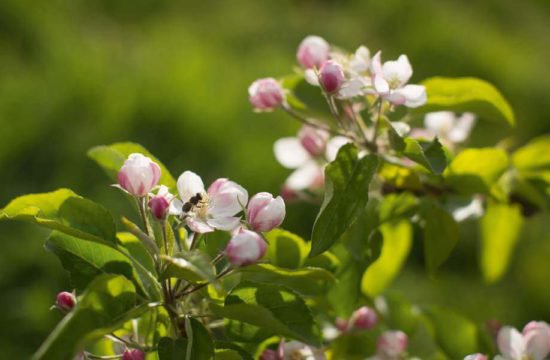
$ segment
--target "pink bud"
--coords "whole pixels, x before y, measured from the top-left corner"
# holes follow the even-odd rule
[[[76,303],[76,299],[75,297],[72,293],[63,291],[59,293],[56,298],[56,305],[58,309],[64,312],[68,312],[69,311],[74,307]]]
[[[288,202],[293,201],[298,199],[298,195],[297,192],[288,186],[287,185],[283,185],[280,195],[284,200],[286,202]]]
[[[161,174],[161,170],[159,166],[149,158],[139,153],[130,154],[118,174],[118,184],[124,189],[134,196],[141,197],[145,196],[152,188],[158,184]]]
[[[319,70],[319,77],[320,83],[324,90],[329,93],[333,93],[339,90],[343,83],[345,79],[344,71],[341,65],[336,62],[332,60],[326,60],[321,66]]]
[[[282,360],[277,351],[270,349],[265,349],[262,353],[259,359],[262,360]]]
[[[156,195],[150,199],[148,205],[152,214],[157,220],[161,220],[164,219],[167,213],[170,206],[170,204],[168,200],[164,196],[160,195]]]
[[[302,146],[313,156],[318,156],[324,154],[329,136],[329,134],[325,131],[321,130],[308,126],[303,126],[298,133],[298,137]]]
[[[284,98],[284,92],[278,81],[273,78],[264,78],[256,80],[252,83],[248,90],[249,92],[249,101],[256,110],[263,111],[271,111],[283,104]]]
[[[253,196],[248,203],[247,214],[248,223],[252,230],[259,232],[264,232],[269,231],[279,226],[284,219],[286,213],[284,199],[280,196],[274,198],[270,193],[262,192]]]
[[[335,327],[339,330],[343,332],[347,331],[349,326],[348,321],[342,318],[339,317],[335,319]]]
[[[463,359],[466,360],[485,360],[489,359],[486,357],[488,356],[479,353],[468,355]]]
[[[363,306],[355,311],[352,315],[350,321],[350,327],[360,330],[372,329],[378,323],[378,318],[376,312],[372,309],[366,306]]]
[[[247,230],[242,230],[233,237],[226,246],[225,253],[230,263],[235,266],[244,266],[256,263],[260,259],[263,257],[267,249],[267,245],[261,236],[255,232]]]
[[[128,349],[124,351],[123,355],[122,360],[145,360],[145,354],[142,350],[136,349]]]
[[[296,57],[298,61],[301,66],[307,69],[315,67],[319,67],[323,62],[329,58],[330,45],[322,38],[318,36],[308,36],[303,39],[298,48]]]
[[[401,331],[387,331],[378,337],[377,342],[377,350],[378,354],[384,357],[394,358],[398,356],[403,353],[406,349],[408,344],[408,338],[406,334]]]

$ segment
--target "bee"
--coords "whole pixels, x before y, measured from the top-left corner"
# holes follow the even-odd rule
[[[182,211],[186,213],[190,211],[193,207],[198,205],[202,200],[203,199],[201,194],[199,193],[197,193],[197,194],[191,197],[182,207]]]

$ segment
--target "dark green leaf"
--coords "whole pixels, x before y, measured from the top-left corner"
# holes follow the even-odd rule
[[[413,113],[418,114],[422,114],[430,112],[446,110],[460,113],[465,112],[471,112],[476,114],[485,119],[505,122],[511,125],[515,125],[515,119],[513,111],[511,107],[499,91],[491,84],[483,80],[475,78],[456,78],[435,77],[424,80],[422,83],[426,88],[428,98],[427,103],[423,106],[414,110]]]
[[[398,219],[402,217],[407,218],[411,217],[415,212],[417,210],[419,201],[414,195],[408,192],[403,192],[398,194],[393,193],[393,194],[386,195],[380,204],[379,209],[379,213],[380,223]]]
[[[378,165],[378,157],[370,154],[359,159],[357,150],[353,144],[347,144],[339,150],[336,160],[329,164],[325,171],[325,199],[315,222],[313,230],[310,256],[318,255],[331,247],[357,219],[367,206],[369,185]]]
[[[113,275],[100,275],[90,283],[88,288],[84,293],[73,310],[67,314],[34,355],[32,359],[46,359],[67,360],[71,359],[86,345],[113,331],[132,318],[139,316],[147,307],[135,307],[135,289],[131,282],[121,276]]]
[[[182,338],[174,339],[166,337],[160,340],[158,346],[159,360],[209,360],[214,358],[214,346],[209,333],[203,325],[196,319],[188,317],[185,320],[186,339]]]
[[[110,145],[96,146],[88,151],[88,156],[100,165],[106,172],[112,181],[116,182],[118,172],[130,154],[135,153],[140,153],[150,158],[160,166],[161,170],[161,177],[159,183],[171,188],[175,188],[176,182],[166,167],[155,157],[147,150],[138,144],[129,142],[117,143]]]
[[[158,344],[158,352],[159,360],[183,360],[186,358],[187,340],[183,338],[174,339],[167,337],[163,337],[165,338],[161,338]]]
[[[424,254],[426,266],[429,272],[433,272],[447,259],[459,240],[459,232],[458,225],[447,211],[436,204],[432,204],[425,214],[424,241]]]

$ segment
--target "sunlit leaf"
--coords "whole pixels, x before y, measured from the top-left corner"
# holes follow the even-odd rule
[[[301,237],[288,231],[280,229],[276,229],[267,233],[265,237],[268,243],[268,247],[265,259],[274,265],[286,268],[293,269],[301,267],[307,257],[309,246]]]
[[[424,256],[426,266],[429,272],[433,272],[447,259],[458,242],[459,236],[458,226],[451,215],[444,209],[435,204],[429,208],[425,214],[424,239]]]
[[[216,276],[214,267],[211,263],[211,259],[205,254],[199,250],[194,250],[190,252],[184,252],[176,254],[174,257],[162,256],[163,260],[167,265],[165,270],[161,276],[162,279],[169,278],[176,278],[192,282],[200,282],[204,281],[211,282],[215,281]]]

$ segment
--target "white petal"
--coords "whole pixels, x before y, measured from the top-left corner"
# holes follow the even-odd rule
[[[385,98],[393,104],[396,105],[402,105],[406,103],[407,99],[404,94],[401,93],[398,88],[398,90],[393,91]]]
[[[353,98],[354,97],[364,95],[365,93],[364,89],[371,85],[370,81],[371,80],[361,76],[357,76],[348,80],[343,84],[338,93],[338,98],[345,99]]]
[[[432,112],[425,115],[424,124],[427,129],[434,133],[439,137],[447,137],[447,135],[451,130],[454,126],[456,119],[455,114],[450,111],[441,111],[437,112]]]
[[[198,175],[191,171],[186,171],[181,174],[177,181],[177,187],[179,195],[181,200],[185,202],[198,193],[205,193],[204,185],[202,179]]]
[[[484,212],[482,202],[479,198],[475,197],[470,203],[465,206],[457,208],[451,212],[455,221],[460,222],[467,220],[467,219],[478,218],[482,216]]]
[[[475,122],[475,115],[471,113],[464,113],[456,122],[455,126],[451,130],[448,135],[449,140],[455,143],[461,143],[467,139]]]
[[[364,73],[369,69],[370,63],[370,53],[367,47],[361,45],[356,51],[349,65],[352,71],[359,73]]]
[[[303,147],[299,139],[295,137],[286,137],[278,140],[274,143],[274,153],[276,158],[280,164],[287,168],[294,169],[299,167],[305,163],[310,160],[310,156],[308,152]]]
[[[500,330],[497,337],[497,341],[498,347],[502,355],[508,358],[520,360],[525,351],[525,343],[522,334],[516,329],[512,327],[508,326],[503,326]]]
[[[412,108],[418,107],[424,105],[427,100],[427,96],[425,87],[421,85],[407,85],[402,88],[395,90],[395,93],[398,93],[402,95],[406,98],[405,106]]]
[[[411,128],[410,128],[409,124],[406,123],[401,121],[394,121],[396,122],[391,122],[391,124],[394,129],[398,134],[398,135],[402,137],[406,135],[410,132]]]
[[[209,189],[208,196],[209,194],[209,205],[208,214],[213,218],[232,216],[240,212],[245,207],[248,202],[248,191],[238,184],[232,181],[226,180],[221,186],[212,191]]]
[[[178,215],[182,214],[182,208],[184,203],[178,199],[174,198],[170,203],[169,212],[170,215]]]
[[[370,64],[370,69],[373,76],[376,75],[383,76],[382,70],[381,57],[381,51],[378,51],[373,57]]]
[[[335,160],[338,152],[340,148],[346,144],[351,142],[351,140],[346,137],[340,136],[335,136],[328,141],[326,151],[326,157],[327,161],[331,162]]]
[[[235,217],[230,216],[226,217],[220,217],[214,218],[207,220],[208,225],[214,228],[225,231],[231,231],[238,227],[240,223],[240,217]]]
[[[546,359],[546,355],[548,355],[550,351],[550,327],[547,323],[540,321],[533,321],[526,325],[523,331],[525,343],[526,343],[526,355],[530,355],[533,360],[541,360]]]
[[[296,170],[288,177],[285,183],[288,188],[295,191],[299,191],[311,188],[323,177],[323,171],[321,167],[314,161],[310,161]]]
[[[382,95],[386,95],[389,93],[390,89],[388,82],[381,76],[379,75],[374,75],[373,78],[373,82],[374,88],[378,93]]]
[[[188,225],[191,230],[197,233],[206,233],[213,232],[215,229],[207,224],[207,223],[199,219],[191,217],[190,217],[186,219],[187,226]]]
[[[306,81],[307,82],[312,85],[317,86],[319,86],[319,79],[316,73],[313,69],[306,69],[304,72],[304,77]]]

